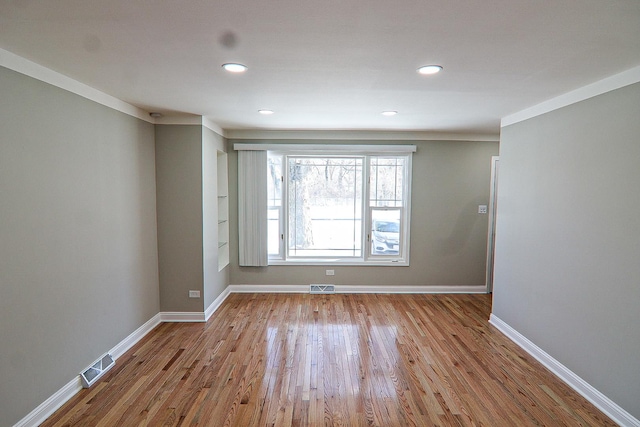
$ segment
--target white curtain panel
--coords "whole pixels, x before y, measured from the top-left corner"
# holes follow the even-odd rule
[[[262,150],[257,151],[249,150],[238,151],[238,198],[239,256],[239,266],[268,266],[267,229],[267,152]]]

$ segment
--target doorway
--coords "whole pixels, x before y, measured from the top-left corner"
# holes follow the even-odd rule
[[[487,253],[486,276],[486,289],[487,293],[492,293],[493,287],[494,263],[496,220],[497,198],[497,190],[499,166],[499,156],[492,156],[491,161],[490,199],[489,201],[488,216],[488,230]]]

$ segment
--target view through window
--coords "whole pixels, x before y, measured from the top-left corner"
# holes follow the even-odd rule
[[[270,152],[268,158],[268,249],[270,261],[295,261],[397,262],[404,261],[408,255],[408,205],[410,186],[410,155],[302,155]]]

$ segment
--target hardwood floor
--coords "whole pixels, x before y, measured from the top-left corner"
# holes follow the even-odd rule
[[[263,294],[231,294],[207,323],[163,323],[117,361],[116,367],[90,389],[82,391],[54,414],[41,426],[301,426],[305,425],[348,426],[603,426],[615,424],[487,323],[491,301],[489,295]]]

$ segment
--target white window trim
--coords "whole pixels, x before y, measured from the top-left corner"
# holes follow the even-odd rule
[[[343,144],[279,144],[270,143],[266,144],[252,143],[234,143],[234,150],[239,151],[247,150],[258,151],[271,151],[280,152],[284,151],[288,154],[297,153],[318,154],[327,153],[331,153],[335,154],[344,152],[354,154],[380,155],[391,154],[412,153],[417,151],[417,146],[404,144],[392,145],[359,145],[351,144],[347,145]]]
[[[309,144],[255,143],[235,143],[233,147],[235,151],[269,151],[287,156],[292,155],[333,155],[348,154],[368,156],[401,155],[408,155],[417,151],[416,145],[399,144],[389,145],[337,144]],[[364,240],[363,256],[358,258],[315,258],[311,259],[299,258],[273,259],[268,257],[268,266],[290,266],[294,265],[303,266],[309,265],[322,266],[338,265],[347,266],[410,266],[410,238],[412,175],[412,162],[410,155],[410,160],[406,166],[407,186],[408,196],[405,201],[404,234],[407,241],[406,250],[402,258],[386,258],[370,255],[370,241]],[[367,179],[365,191],[367,195],[369,191],[368,174],[370,168],[366,168]],[[369,219],[367,214],[367,224]]]

